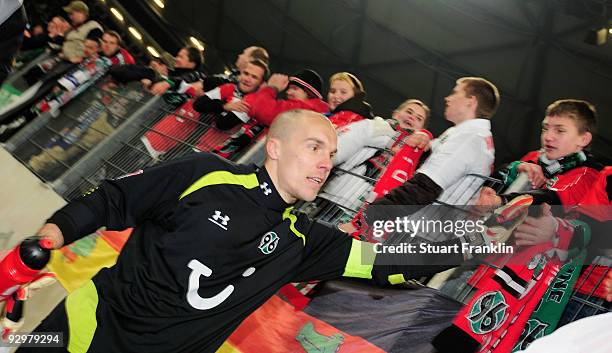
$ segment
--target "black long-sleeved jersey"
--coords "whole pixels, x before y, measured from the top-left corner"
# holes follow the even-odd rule
[[[102,269],[93,279],[93,284],[68,296],[66,304],[70,326],[70,343],[77,345],[77,339],[84,340],[89,352],[214,352],[247,315],[254,311],[286,283],[347,276],[378,279],[389,284],[390,266],[373,267],[372,263],[362,261],[362,251],[372,245],[354,240],[340,231],[309,220],[306,216],[292,213],[291,205],[285,203],[276,190],[265,168],[237,165],[210,154],[200,154],[168,163],[117,180],[105,181],[97,190],[69,204],[54,214],[48,221],[58,225],[69,243],[105,225],[110,231],[136,227],[114,266]],[[97,303],[96,310],[89,312],[81,306],[87,301]]]

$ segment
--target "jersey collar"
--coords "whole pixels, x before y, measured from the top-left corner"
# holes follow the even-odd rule
[[[256,171],[257,178],[259,182],[259,186],[254,189],[255,196],[258,201],[263,204],[269,208],[281,211],[285,210],[288,207],[292,205],[287,203],[286,203],[278,192],[273,183],[265,167],[261,167]]]

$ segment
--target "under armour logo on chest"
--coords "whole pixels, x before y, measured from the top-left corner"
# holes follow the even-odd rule
[[[271,194],[272,192],[271,188],[268,187],[268,183],[266,182],[264,182],[264,183],[260,185],[260,189],[262,189],[264,194],[266,195],[266,196]]]
[[[230,219],[230,217],[226,215],[221,215],[223,214],[219,211],[215,210],[215,214],[210,218],[208,218],[208,220],[225,230],[227,230],[228,223]]]

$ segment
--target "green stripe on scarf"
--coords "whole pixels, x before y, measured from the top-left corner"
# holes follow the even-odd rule
[[[570,249],[570,261],[563,265],[553,280],[523,329],[520,337],[512,352],[516,352],[526,349],[534,340],[550,334],[556,329],[560,319],[572,293],[573,288],[578,280],[586,255],[586,249]],[[588,244],[590,237],[590,228],[586,223],[574,220],[569,222],[574,225],[574,237],[582,237],[584,241],[579,243]]]

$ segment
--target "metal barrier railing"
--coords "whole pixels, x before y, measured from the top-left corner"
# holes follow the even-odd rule
[[[200,114],[191,110],[189,100],[177,109],[174,104],[167,103],[160,99],[153,104],[142,106],[138,113],[133,115],[128,123],[109,142],[108,152],[103,154],[98,153],[94,160],[94,167],[88,168],[86,173],[79,173],[80,180],[61,180],[67,187],[62,187],[64,197],[71,199],[80,195],[96,185],[103,179],[115,178],[145,167],[153,165],[161,161],[175,159],[190,154],[200,152],[209,152],[231,139],[233,133],[236,133],[240,126],[230,131],[220,131],[214,126],[215,115],[200,116]],[[241,153],[235,153],[228,159],[240,159]],[[244,148],[248,150],[256,141]]]
[[[8,106],[31,86],[28,83],[25,79],[25,75],[29,70],[52,56],[50,51],[45,51],[16,71],[10,74],[0,88],[0,111]]]
[[[609,302],[597,292],[602,290],[602,284],[607,275],[612,269],[612,255],[599,255],[594,258],[590,266],[588,266],[574,287],[572,294],[567,305],[564,319],[561,324],[569,323],[582,318],[608,312],[612,312],[612,302]]]
[[[152,96],[143,90],[141,84],[136,82],[125,85],[118,85],[109,78],[103,78],[67,104],[54,114],[43,113],[17,133],[5,144],[5,148],[40,178],[51,185],[59,194],[69,199],[76,197],[94,187],[103,179],[117,177],[164,160],[174,159],[191,153],[217,150],[242,131],[240,126],[228,131],[221,131],[216,128],[214,115],[201,116],[193,109],[191,100],[184,95],[172,93],[162,98]],[[245,146],[234,147],[227,157],[231,159],[240,159],[244,162],[262,162],[262,147],[260,142],[259,153],[252,151],[245,155],[246,151],[265,135],[258,128],[259,134]]]
[[[145,93],[136,85],[117,86],[108,80],[101,80],[65,106],[59,111],[44,113],[35,119],[14,136],[6,143],[5,148],[45,182],[53,182],[71,173],[74,165],[83,158],[121,126],[151,96]]]
[[[65,196],[70,199],[78,196],[92,187],[96,186],[102,179],[114,178],[157,163],[162,159],[167,160],[176,158],[192,152],[194,137],[189,136],[184,140],[177,138],[174,129],[161,131],[155,128],[165,119],[182,119],[189,120],[196,126],[195,133],[200,133],[207,130],[210,126],[205,119],[201,122],[197,120],[199,115],[195,117],[179,114],[174,111],[175,107],[158,98],[154,98],[154,102],[141,106],[137,114],[133,114],[130,121],[113,139],[106,153],[97,156],[95,166],[86,173],[81,173],[83,176],[80,182],[65,183],[71,185],[66,191]],[[164,141],[172,144],[172,148],[163,155],[151,153],[142,141],[143,137],[154,134]]]

